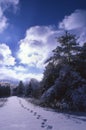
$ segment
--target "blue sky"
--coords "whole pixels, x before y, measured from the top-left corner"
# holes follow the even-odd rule
[[[18,80],[28,80],[31,78],[35,78],[39,80],[41,80],[43,76],[43,72],[45,67],[44,61],[51,55],[52,50],[56,47],[58,43],[57,43],[55,38],[63,34],[64,30],[67,30],[79,36],[78,40],[81,44],[85,42],[86,42],[86,4],[85,0],[71,0],[73,1],[65,0],[0,0],[0,78],[1,80],[5,79]]]

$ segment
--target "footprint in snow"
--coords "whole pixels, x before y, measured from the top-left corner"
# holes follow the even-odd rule
[[[41,124],[42,129],[43,128],[47,126],[45,124]]]
[[[43,125],[46,123],[44,122],[40,123]]]
[[[48,119],[43,119],[44,122],[48,121],[46,120]]]
[[[45,125],[41,125],[42,128],[45,128],[47,126]]]
[[[50,125],[48,125],[47,128],[47,130],[51,130],[53,127]]]
[[[38,114],[37,119],[40,119],[41,115],[39,115]]]

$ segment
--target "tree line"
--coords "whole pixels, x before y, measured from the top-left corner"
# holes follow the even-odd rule
[[[1,85],[0,83],[0,97],[6,97],[10,96],[11,93],[10,86],[5,85]]]

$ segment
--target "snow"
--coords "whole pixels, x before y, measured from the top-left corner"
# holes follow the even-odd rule
[[[50,102],[48,101],[52,102],[54,100],[55,96],[55,90],[54,86],[51,86],[46,92],[45,91],[43,95],[42,95],[40,100],[42,101],[40,102]]]
[[[7,102],[4,106],[0,108],[0,130],[52,130],[50,129],[55,130],[85,130],[86,128],[86,116],[71,115],[67,114],[59,113],[51,111],[51,110],[49,111],[45,109],[34,105],[25,101],[24,99],[20,98],[13,96],[15,97],[10,97]]]

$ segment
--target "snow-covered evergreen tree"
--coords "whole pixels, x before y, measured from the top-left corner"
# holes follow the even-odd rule
[[[44,72],[44,76],[42,82],[42,87],[44,90],[42,95],[41,98],[42,103],[45,104],[45,103],[49,105],[52,103],[58,108],[64,109],[65,108],[69,109],[74,110],[86,111],[86,100],[85,102],[86,94],[86,42],[83,46],[79,46],[79,45],[77,42],[76,36],[66,32],[65,35],[59,37],[58,40],[59,44],[53,52],[53,56],[49,58],[46,62],[48,63]],[[63,105],[65,104],[66,106]]]

